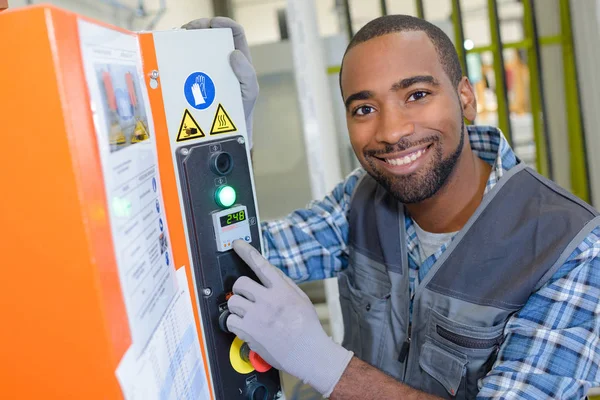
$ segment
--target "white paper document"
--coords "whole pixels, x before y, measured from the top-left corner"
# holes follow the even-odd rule
[[[176,285],[158,170],[157,151],[147,91],[143,79],[142,63],[137,36],[119,32],[80,20],[79,29],[82,55],[103,172],[116,259],[135,352],[138,357],[147,344],[176,292]]]
[[[137,359],[131,351],[127,352],[116,372],[125,396],[126,400],[206,400],[210,399],[205,370],[199,344],[197,331],[195,325],[185,269],[181,267],[177,272],[177,277],[179,289],[175,297],[141,357]]]

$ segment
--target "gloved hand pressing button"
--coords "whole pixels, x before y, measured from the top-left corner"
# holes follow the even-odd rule
[[[247,263],[257,276],[262,284],[256,282],[248,277],[240,277],[233,286],[234,295],[228,300],[228,307],[231,313],[227,320],[227,328],[244,341],[269,364],[302,380],[313,387],[326,397],[330,395],[353,356],[352,352],[335,343],[325,332],[322,327],[315,309],[307,295],[281,271],[269,263],[256,249],[246,242],[238,240],[233,243],[233,250]]]

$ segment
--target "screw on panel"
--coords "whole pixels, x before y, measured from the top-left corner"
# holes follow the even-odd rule
[[[207,288],[203,289],[203,292],[204,296],[208,296],[207,297],[211,295],[212,294],[212,290],[210,288]]]
[[[151,89],[155,89],[157,88],[159,84],[158,83],[159,72],[157,70],[153,70],[150,74],[150,85]]]
[[[185,148],[183,149],[181,149],[180,152],[182,155],[187,156],[189,154],[189,150]]]
[[[283,395],[282,391],[280,390],[275,394],[274,398],[277,399],[281,398]]]
[[[245,143],[245,139],[243,137],[239,137],[237,140],[237,141],[239,144],[243,144]]]

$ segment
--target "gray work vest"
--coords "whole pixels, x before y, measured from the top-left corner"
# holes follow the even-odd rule
[[[339,288],[345,331],[343,345],[359,358],[412,387],[445,398],[474,399],[479,390],[479,382],[491,369],[503,340],[503,331],[509,317],[523,307],[531,294],[542,286],[557,270],[600,221],[596,210],[520,163],[508,172],[485,197],[475,213],[448,246],[415,291],[412,318],[410,323],[409,276],[403,206],[368,175],[360,181],[353,195],[349,213],[349,267],[338,275]]]

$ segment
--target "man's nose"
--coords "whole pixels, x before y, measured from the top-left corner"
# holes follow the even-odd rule
[[[415,125],[413,120],[409,118],[399,110],[388,110],[390,109],[380,111],[380,121],[376,135],[376,140],[381,143],[394,144],[398,142],[402,137],[413,134],[415,131]]]

